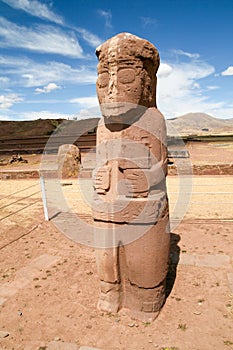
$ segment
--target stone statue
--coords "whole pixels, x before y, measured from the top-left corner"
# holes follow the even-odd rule
[[[124,307],[132,318],[144,321],[150,321],[156,318],[165,300],[165,286],[168,267],[170,239],[168,203],[166,191],[167,158],[166,137],[166,128],[164,118],[156,107],[156,75],[159,65],[159,55],[157,50],[152,44],[145,40],[128,33],[121,33],[110,39],[97,48],[96,53],[99,60],[98,68],[97,93],[103,117],[100,121],[97,130],[97,144],[96,167],[93,173],[93,177],[95,192],[93,202],[93,214],[95,226],[102,229],[96,238],[96,248],[97,264],[101,290],[98,308],[105,311],[115,313]]]

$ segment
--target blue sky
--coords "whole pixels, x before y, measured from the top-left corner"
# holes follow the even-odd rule
[[[158,74],[157,102],[159,108],[167,119],[191,112],[203,112],[219,118],[233,118],[233,47],[232,43],[233,23],[233,0],[149,0],[145,1],[129,0],[108,1],[102,0],[0,0],[0,120],[27,120],[41,118],[83,118],[95,115],[97,103],[95,85],[97,60],[95,54],[95,48],[107,39],[121,32],[129,32],[151,41],[159,50],[161,63]]]

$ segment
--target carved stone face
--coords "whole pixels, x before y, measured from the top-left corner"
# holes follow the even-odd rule
[[[131,109],[141,106],[149,107],[156,106],[155,96],[156,92],[156,73],[159,62],[158,53],[154,46],[147,41],[136,37],[130,34],[123,33],[116,36],[104,43],[101,47],[97,49],[97,55],[99,59],[98,70],[97,89],[97,93],[103,116],[107,118],[122,116]]]
[[[98,67],[97,93],[99,98],[100,103],[127,102],[132,103],[139,104],[141,98],[142,92],[142,79],[143,71],[142,62],[138,62],[132,61],[123,62],[119,62],[109,63],[107,67],[100,63]]]

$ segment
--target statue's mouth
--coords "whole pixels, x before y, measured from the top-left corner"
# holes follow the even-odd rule
[[[144,106],[140,106],[136,104],[128,103],[108,103],[104,104],[101,104],[101,109],[104,119],[110,123],[122,123],[127,122],[125,123],[130,124],[136,120],[144,113],[146,109]]]
[[[107,109],[111,110],[112,109],[117,109],[121,108],[126,107],[126,104],[122,103],[107,103],[109,104],[104,104],[104,108]]]
[[[129,108],[126,103],[121,103],[115,102],[113,103],[107,103],[101,104],[101,108],[103,115],[107,117],[112,115],[113,116],[121,114],[126,112]]]

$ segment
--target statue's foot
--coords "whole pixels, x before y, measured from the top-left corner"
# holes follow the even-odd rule
[[[133,319],[133,320],[137,320],[142,322],[145,323],[149,323],[154,321],[158,316],[160,312],[161,311],[151,312],[147,312],[135,310],[127,309],[125,309],[125,311],[129,317]]]
[[[115,284],[102,281],[101,282],[101,291],[99,300],[97,306],[99,310],[107,312],[116,313],[117,313],[120,307],[120,287],[118,283]]]
[[[128,285],[128,289],[125,294],[124,305],[126,312],[131,318],[144,322],[151,322],[157,318],[163,305],[165,301],[165,284],[161,283],[160,285],[154,288],[143,288],[132,284]]]
[[[117,313],[119,309],[119,303],[114,303],[111,301],[103,299],[105,298],[100,297],[99,302],[98,300],[97,308],[102,311],[110,313]]]

